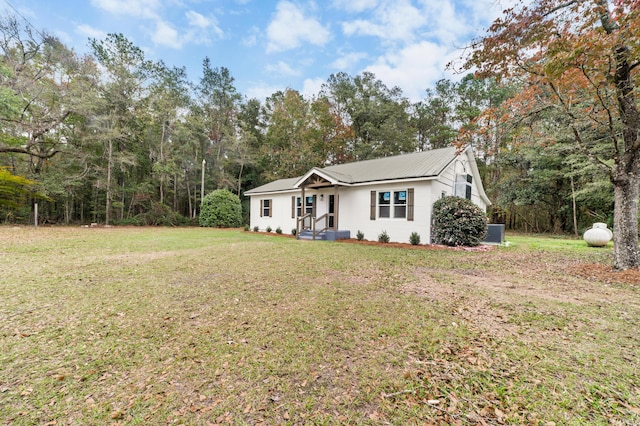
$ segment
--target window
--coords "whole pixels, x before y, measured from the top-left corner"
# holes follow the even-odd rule
[[[378,192],[378,204],[379,208],[378,215],[379,218],[390,218],[390,205],[391,201],[390,192]]]
[[[455,190],[454,195],[462,198],[471,199],[472,187],[472,176],[468,174],[456,174]]]
[[[305,214],[310,214],[313,216],[315,211],[314,208],[314,204],[315,196],[306,196],[305,201]]]
[[[412,187],[407,190],[371,192],[371,220],[378,218],[393,218],[413,220],[413,197],[414,191]]]
[[[394,218],[406,218],[407,202],[407,191],[394,191]]]
[[[261,200],[261,208],[260,213],[261,211],[261,217],[271,217],[272,215],[272,200],[270,199],[265,199]]]

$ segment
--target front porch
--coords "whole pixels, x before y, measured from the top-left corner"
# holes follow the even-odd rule
[[[334,241],[338,239],[350,239],[350,230],[339,230],[339,185],[325,177],[313,171],[300,180],[296,186],[301,190],[301,204],[298,209],[300,213],[296,219],[296,238],[301,239]],[[316,217],[318,212],[323,214]]]

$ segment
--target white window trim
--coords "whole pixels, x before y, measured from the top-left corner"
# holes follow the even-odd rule
[[[408,191],[407,187],[402,189],[385,190],[377,191],[376,202],[376,218],[380,220],[407,220],[408,210]],[[399,193],[404,191],[405,195],[404,203],[395,204],[395,193]],[[380,194],[384,193],[389,193],[390,201],[389,199],[389,204],[380,204]],[[389,208],[389,216],[385,217],[380,215],[380,206],[384,206]],[[399,217],[395,216],[396,207],[404,207],[404,216]]]

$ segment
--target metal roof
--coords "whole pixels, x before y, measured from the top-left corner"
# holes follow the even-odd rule
[[[245,195],[249,195],[257,193],[280,192],[295,189],[294,184],[299,180],[299,176],[294,178],[280,179],[266,184],[250,190],[245,192]]]
[[[325,167],[321,170],[328,175],[334,177],[337,181],[350,184],[389,180],[438,176],[449,163],[455,159],[456,153],[456,147],[444,148],[414,153],[344,164]]]
[[[337,182],[348,185],[362,183],[391,180],[432,177],[438,176],[456,157],[459,152],[454,146],[433,150],[382,158],[330,166],[316,169]],[[259,193],[286,191],[296,189],[296,184],[302,177],[282,179],[258,187],[246,192],[247,195]]]

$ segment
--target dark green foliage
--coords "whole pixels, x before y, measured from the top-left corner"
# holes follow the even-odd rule
[[[420,235],[416,232],[412,232],[410,236],[409,240],[412,245],[419,245],[421,240],[420,237]]]
[[[364,233],[362,231],[358,230],[356,236],[356,237],[358,241],[362,241],[364,238]]]
[[[272,230],[271,226],[267,226],[266,231],[268,233],[270,233]]]
[[[258,226],[254,226],[253,229],[254,232],[259,232],[259,228]]]
[[[192,225],[190,219],[185,217],[174,211],[170,207],[153,201],[149,210],[145,212],[132,217],[114,221],[114,224],[121,226],[185,226]]]
[[[275,232],[278,234],[282,234],[282,230],[279,226],[278,228],[276,228]]]
[[[433,219],[433,239],[436,244],[442,244],[450,246],[478,246],[486,234],[487,228],[487,219],[485,214],[479,207],[469,200],[463,198],[450,196],[442,198],[434,203],[432,215]]]
[[[378,242],[383,243],[389,243],[390,241],[390,237],[385,229],[378,235]]]
[[[241,203],[239,197],[228,190],[224,189],[219,189],[208,194],[204,197],[199,218],[200,226],[228,228],[238,227],[242,225],[242,212]]]
[[[297,230],[296,228],[292,228],[291,233],[294,236],[298,235],[297,234]]]

